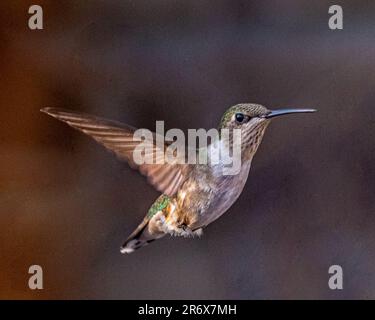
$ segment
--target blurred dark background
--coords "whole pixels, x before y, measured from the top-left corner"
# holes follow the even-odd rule
[[[208,1],[144,0],[38,1],[1,1],[0,11],[0,298],[44,299],[79,298],[159,299],[293,299],[375,298],[375,220],[374,216],[375,170],[374,126],[375,108],[375,1],[323,1],[293,0],[240,1],[226,0]],[[163,239],[131,255],[121,255],[118,248],[141,220],[158,194],[143,178],[90,139],[65,125],[39,112],[40,107],[53,106],[64,107],[114,119],[139,127],[154,129],[156,120],[166,120],[166,128],[215,128],[225,108],[240,102],[258,102],[270,107],[313,107],[319,110],[318,114],[284,117],[273,122],[254,161],[249,180],[242,195],[232,208],[216,222],[208,227],[201,239]],[[44,272],[44,290],[32,291],[28,289],[28,267],[33,264],[42,265]],[[44,30],[34,32],[28,28],[28,6],[40,4],[44,11]],[[344,30],[334,32],[328,28],[328,6],[340,4],[344,11]],[[344,291],[328,289],[328,267],[334,264],[342,265],[344,272]]]

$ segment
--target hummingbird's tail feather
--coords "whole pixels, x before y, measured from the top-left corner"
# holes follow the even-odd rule
[[[146,241],[144,240],[137,239],[133,239],[128,241],[121,247],[120,252],[124,254],[127,253],[127,254],[131,253],[140,248],[155,240],[156,239],[151,239]]]
[[[143,221],[129,237],[121,247],[120,249],[121,253],[125,254],[126,253],[131,253],[140,248],[147,245],[155,240],[165,235],[160,233],[156,234],[152,234],[149,229],[149,223],[150,219],[146,217]]]

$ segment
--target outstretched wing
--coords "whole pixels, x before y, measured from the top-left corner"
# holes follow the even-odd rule
[[[169,196],[173,196],[184,181],[190,168],[187,164],[178,163],[177,158],[174,163],[152,164],[145,164],[137,165],[133,159],[133,151],[138,144],[145,141],[133,139],[135,128],[123,124],[118,122],[104,119],[82,113],[78,113],[58,108],[43,108],[41,111],[68,124],[72,127],[81,131],[90,136],[109,150],[113,152],[121,159],[127,161],[132,168],[137,168],[143,175],[147,176],[149,183],[155,187],[159,191]],[[150,149],[154,160],[160,150],[155,143],[155,138]],[[163,155],[166,147],[164,147]]]

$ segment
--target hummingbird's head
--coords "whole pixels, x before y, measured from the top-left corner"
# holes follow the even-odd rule
[[[294,113],[299,113],[314,112],[317,110],[311,109],[288,109],[270,110],[260,104],[248,103],[242,103],[230,107],[223,115],[218,129],[241,129],[241,146],[245,156],[248,155],[253,156],[260,144],[263,137],[264,133],[272,118],[283,115]]]

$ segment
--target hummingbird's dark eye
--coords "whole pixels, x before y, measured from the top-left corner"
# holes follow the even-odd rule
[[[250,120],[250,117],[246,115],[245,115],[242,113],[237,113],[236,112],[235,117],[236,122],[241,124],[246,122]]]

